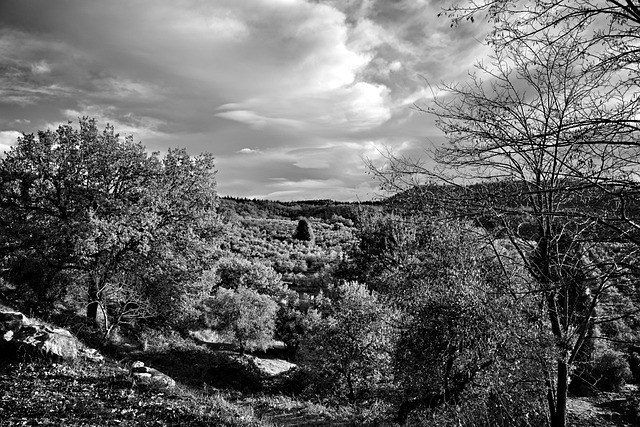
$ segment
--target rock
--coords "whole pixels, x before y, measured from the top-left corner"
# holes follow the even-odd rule
[[[100,354],[99,354],[97,350],[89,348],[84,348],[79,351],[79,356],[86,359],[96,363],[103,363],[104,361],[104,357]]]
[[[3,332],[3,334],[10,331],[14,332],[20,329],[22,326],[30,324],[29,319],[23,314],[19,312],[9,311],[0,311],[0,332]]]
[[[229,352],[216,354],[214,358],[210,359],[207,370],[203,373],[202,380],[210,386],[222,389],[233,389],[248,393],[255,393],[263,391],[265,386],[269,385],[283,376],[290,375],[289,373],[295,371],[296,365],[283,360],[271,359],[265,359],[246,354],[243,355]]]
[[[176,384],[174,379],[156,369],[145,366],[143,362],[137,361],[131,364],[130,376],[133,383],[143,383],[162,387],[173,388]]]
[[[291,369],[296,367],[297,365],[283,360],[277,359],[264,359],[256,357],[252,357],[252,362],[260,372],[263,376],[269,377],[276,376],[288,371]]]
[[[6,359],[24,359],[71,360],[75,359],[84,347],[70,332],[65,329],[52,327],[43,323],[28,318],[21,313],[13,311],[0,311],[0,357]]]
[[[11,341],[16,349],[20,354],[28,358],[63,359],[76,359],[80,345],[76,339],[67,331],[63,329],[55,329],[42,325],[35,324],[24,326],[13,334]]]

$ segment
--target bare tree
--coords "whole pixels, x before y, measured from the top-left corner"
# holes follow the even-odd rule
[[[440,13],[451,18],[453,26],[465,21],[473,21],[485,16],[494,28],[488,40],[497,45],[505,45],[516,39],[532,39],[553,29],[557,37],[562,38],[567,32],[582,33],[588,28],[586,40],[592,47],[607,46],[607,50],[597,49],[603,62],[615,63],[619,66],[633,68],[637,76],[640,56],[640,3],[636,0],[493,0],[479,2],[474,0],[455,0]]]
[[[412,159],[390,156],[388,164],[373,171],[388,188],[402,189],[420,184],[411,191],[431,207],[490,222],[515,248],[523,264],[534,279],[527,289],[516,289],[512,295],[535,294],[544,315],[532,320],[549,329],[555,338],[554,362],[545,366],[548,405],[552,427],[565,426],[567,394],[571,373],[598,319],[598,305],[618,276],[624,274],[633,251],[618,259],[604,259],[593,256],[596,246],[608,238],[638,240],[636,223],[625,203],[629,192],[636,192],[635,176],[638,166],[638,96],[617,67],[604,67],[579,32],[554,30],[540,31],[535,38],[512,39],[510,44],[498,47],[489,65],[479,64],[469,83],[444,86],[434,105],[422,109],[434,116],[451,144],[432,153],[439,166],[433,170]],[[429,181],[446,185],[424,185]]]

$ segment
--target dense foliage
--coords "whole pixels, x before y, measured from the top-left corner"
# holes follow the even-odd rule
[[[275,319],[278,307],[276,303],[270,298],[244,286],[239,286],[236,290],[231,290],[220,287],[212,297],[205,301],[208,311],[207,322],[209,326],[217,330],[231,334],[234,341],[238,344],[241,354],[246,350],[267,349],[273,339],[275,328]]]
[[[379,298],[377,294],[358,283],[346,283],[330,290],[333,301],[327,313],[312,324],[302,344],[302,363],[314,371],[325,389],[344,396],[351,402],[370,396],[389,386],[391,382],[391,350],[394,345],[396,333],[395,322],[396,313]]]
[[[209,242],[215,230],[217,201],[212,155],[203,155],[191,158],[185,150],[171,149],[162,159],[157,153],[148,154],[142,145],[129,138],[120,138],[110,126],[100,133],[95,120],[83,118],[76,129],[69,125],[21,137],[0,162],[0,219],[3,263],[11,278],[30,290],[38,303],[49,305],[66,294],[74,293],[71,298],[86,305],[88,317],[95,319],[102,313],[106,335],[111,328],[110,320],[151,317],[161,319],[180,311],[182,288],[195,281],[209,258]],[[40,279],[29,276],[29,265],[42,265],[46,274]]]

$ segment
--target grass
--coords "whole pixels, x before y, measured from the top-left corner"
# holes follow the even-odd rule
[[[51,426],[111,426],[134,425],[163,426],[267,426],[272,425],[256,418],[251,407],[244,407],[228,401],[220,394],[207,394],[182,386],[171,389],[165,389],[140,385],[132,386],[125,369],[110,361],[100,364],[80,361],[73,363],[6,363],[0,366],[0,389],[2,393],[0,400],[0,424],[4,426],[30,425]]]

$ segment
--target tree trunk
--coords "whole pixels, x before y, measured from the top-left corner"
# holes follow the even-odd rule
[[[426,404],[426,402],[418,399],[412,399],[403,402],[400,407],[396,416],[395,421],[398,425],[399,424],[403,426],[406,425],[408,419],[409,413],[417,409]]]
[[[466,372],[459,374],[454,378],[453,385],[449,388],[445,389],[442,393],[431,393],[418,397],[409,399],[402,402],[395,418],[395,422],[401,425],[407,424],[409,414],[413,411],[420,408],[429,409],[436,408],[447,402],[457,404],[462,394],[473,380],[478,372],[488,367],[493,363],[493,359],[488,359],[478,364],[469,368]]]
[[[559,360],[558,363],[556,399],[555,410],[551,415],[551,427],[565,427],[566,423],[567,394],[569,379],[567,362],[564,360]]]
[[[345,375],[348,388],[348,399],[351,404],[355,403],[355,393],[352,378],[349,371],[347,371]]]
[[[99,300],[100,296],[99,287],[95,280],[90,279],[88,286],[88,295],[89,301],[87,306],[86,315],[87,319],[97,325],[97,317],[99,305]]]

